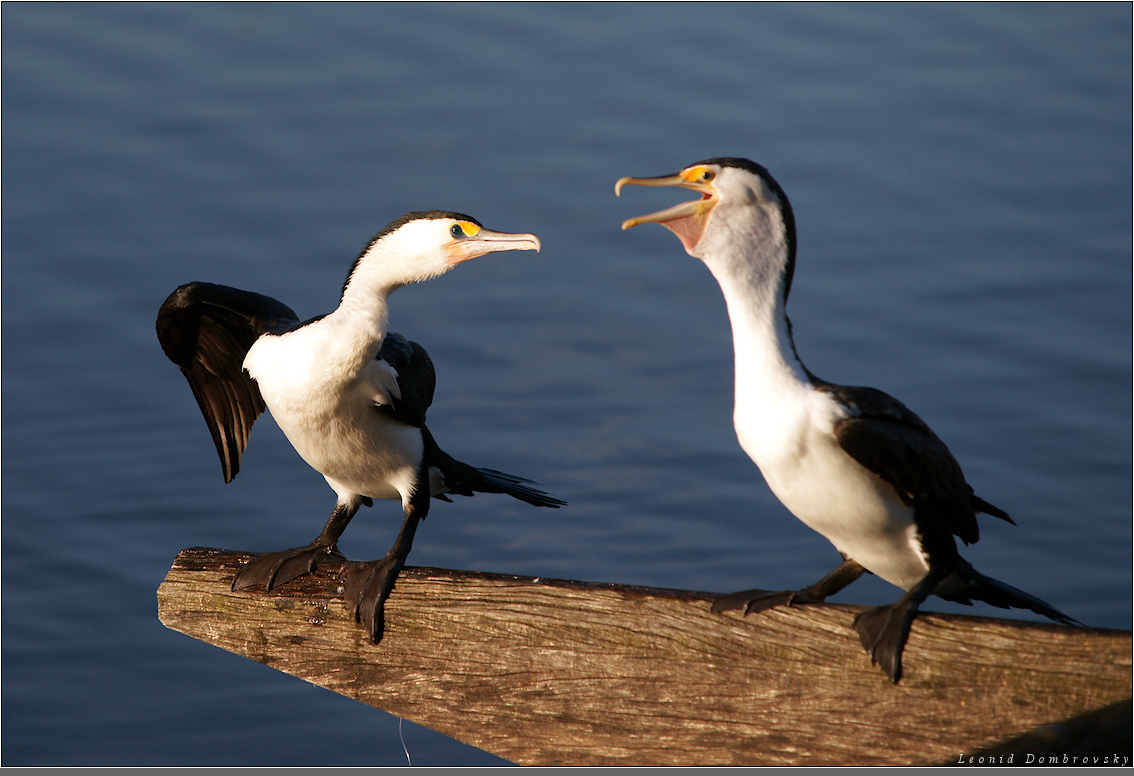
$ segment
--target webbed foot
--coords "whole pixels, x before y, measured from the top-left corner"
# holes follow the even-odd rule
[[[855,616],[854,625],[866,650],[871,657],[872,663],[880,666],[893,683],[897,683],[902,675],[901,656],[908,638],[913,620],[921,604],[947,572],[939,568],[932,568],[922,580],[893,604],[867,610]]]
[[[854,620],[854,625],[860,637],[861,642],[871,658],[872,664],[879,665],[892,682],[897,683],[901,677],[902,669],[901,658],[918,605],[912,601],[901,600],[894,604],[867,610],[857,615]]]
[[[384,605],[392,590],[398,573],[405,563],[399,558],[388,556],[382,560],[366,562],[348,562],[344,564],[340,576],[344,584],[344,603],[348,611],[354,616],[356,621],[362,624],[373,643],[380,643],[384,630]]]
[[[774,591],[752,590],[742,591],[720,597],[713,604],[711,610],[715,613],[743,609],[745,615],[764,611],[779,606],[788,606],[799,604],[821,603],[823,599],[810,596],[806,590],[796,591]]]
[[[716,613],[743,608],[746,615],[785,605],[823,603],[828,596],[837,593],[864,573],[865,569],[855,561],[844,558],[843,563],[814,584],[797,591],[786,590],[782,591],[747,590],[720,597],[713,605],[711,610]]]
[[[334,544],[329,545],[314,543],[309,545],[280,552],[268,553],[259,556],[242,567],[233,578],[232,591],[241,590],[257,585],[262,585],[268,590],[311,572],[322,562],[330,560],[342,563],[346,558],[338,552]]]

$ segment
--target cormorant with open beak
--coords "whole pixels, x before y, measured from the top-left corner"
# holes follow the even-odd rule
[[[975,495],[950,451],[919,417],[895,399],[873,388],[841,386],[819,379],[804,366],[797,354],[785,309],[795,266],[796,236],[794,216],[785,192],[765,168],[744,158],[715,158],[694,164],[673,175],[651,178],[623,178],[615,185],[676,186],[696,191],[700,198],[622,223],[623,229],[646,223],[659,223],[675,233],[688,253],[702,260],[721,286],[732,326],[735,363],[734,426],[741,446],[759,468],[773,493],[798,519],[830,540],[845,560],[817,583],[798,591],[745,591],[720,598],[713,611],[744,608],[747,614],[780,605],[822,601],[868,571],[907,591],[895,604],[863,611],[854,622],[865,649],[895,683],[901,676],[901,655],[917,608],[931,594],[968,605],[976,599],[1001,608],[1025,608],[1065,624],[1076,622],[1040,599],[978,573],[958,553],[954,535],[967,544],[978,541],[977,512],[1012,522],[1006,513]]]

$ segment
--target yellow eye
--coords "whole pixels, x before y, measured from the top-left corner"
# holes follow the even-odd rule
[[[458,239],[475,236],[480,231],[480,227],[470,222],[462,221],[454,224],[449,231],[453,238]]]

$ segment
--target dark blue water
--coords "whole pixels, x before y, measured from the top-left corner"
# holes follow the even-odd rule
[[[346,268],[371,234],[404,211],[437,208],[467,212],[494,229],[537,232],[543,252],[490,256],[393,297],[392,326],[428,347],[440,377],[429,426],[456,457],[534,478],[571,504],[554,514],[493,496],[436,505],[410,556],[411,564],[716,591],[807,585],[836,564],[834,549],[783,511],[737,445],[731,426],[731,343],[724,306],[712,277],[658,226],[620,232],[621,220],[677,201],[673,191],[612,191],[618,176],[665,174],[710,155],[747,155],[771,168],[795,205],[801,247],[790,308],[802,359],[824,379],[879,387],[907,402],[951,447],[981,495],[1012,513],[1019,527],[986,521],[981,542],[964,553],[982,571],[1036,594],[1090,625],[1131,628],[1131,11],[1128,4],[962,5],[49,5],[3,4],[3,765],[404,765],[398,719],[163,628],[156,619],[155,591],[179,549],[197,545],[259,551],[304,544],[320,529],[334,498],[265,415],[256,426],[240,477],[228,487],[188,386],[158,348],[152,321],[163,298],[183,281],[208,280],[276,295],[305,317],[333,309]],[[406,722],[404,741],[417,765],[489,765],[497,759]],[[401,511],[391,502],[363,512],[343,538],[348,555],[373,558],[391,543]],[[861,580],[837,600],[887,603],[898,591],[877,580]],[[934,599],[929,609],[964,610]]]

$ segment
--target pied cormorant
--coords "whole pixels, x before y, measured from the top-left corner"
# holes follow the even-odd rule
[[[701,198],[623,222],[623,228],[657,222],[675,233],[688,253],[704,262],[722,289],[732,327],[735,364],[734,426],[741,446],[759,468],[773,493],[798,519],[827,538],[843,556],[843,563],[817,583],[796,592],[741,591],[715,601],[714,611],[744,608],[747,614],[786,604],[822,601],[868,571],[907,591],[895,604],[866,610],[855,618],[855,627],[869,655],[895,683],[901,676],[901,654],[918,607],[930,594],[969,605],[975,599],[1002,608],[1025,608],[1062,623],[1076,622],[1040,599],[978,573],[958,552],[954,535],[967,544],[978,541],[977,512],[1012,522],[1006,513],[975,495],[953,455],[925,422],[897,400],[874,388],[835,385],[812,375],[797,355],[785,309],[795,264],[796,236],[794,217],[785,192],[765,168],[744,158],[714,158],[688,166],[676,174],[652,178],[623,177],[616,185],[677,186],[695,191]]]
[[[431,496],[447,500],[446,494],[505,493],[535,506],[558,507],[565,503],[537,489],[525,479],[459,462],[440,449],[425,423],[435,386],[434,368],[424,348],[387,329],[389,295],[401,286],[437,277],[466,260],[492,252],[540,249],[536,235],[491,232],[470,216],[442,211],[411,213],[392,222],[372,238],[351,267],[335,312],[302,322],[288,306],[263,295],[214,284],[190,283],[177,288],[160,308],[156,326],[162,349],[186,376],[214,439],[226,483],[236,476],[254,421],[266,407],[301,457],[324,477],[337,496],[336,506],[319,536],[305,547],[261,555],[240,568],[232,583],[234,591],[260,585],[269,589],[307,573],[327,559],[341,564],[347,606],[375,642],[382,638],[384,604],[409,552],[418,522],[427,515]],[[345,561],[335,544],[361,505],[371,506],[374,498],[400,500],[405,513],[397,540],[383,559],[364,563]]]

